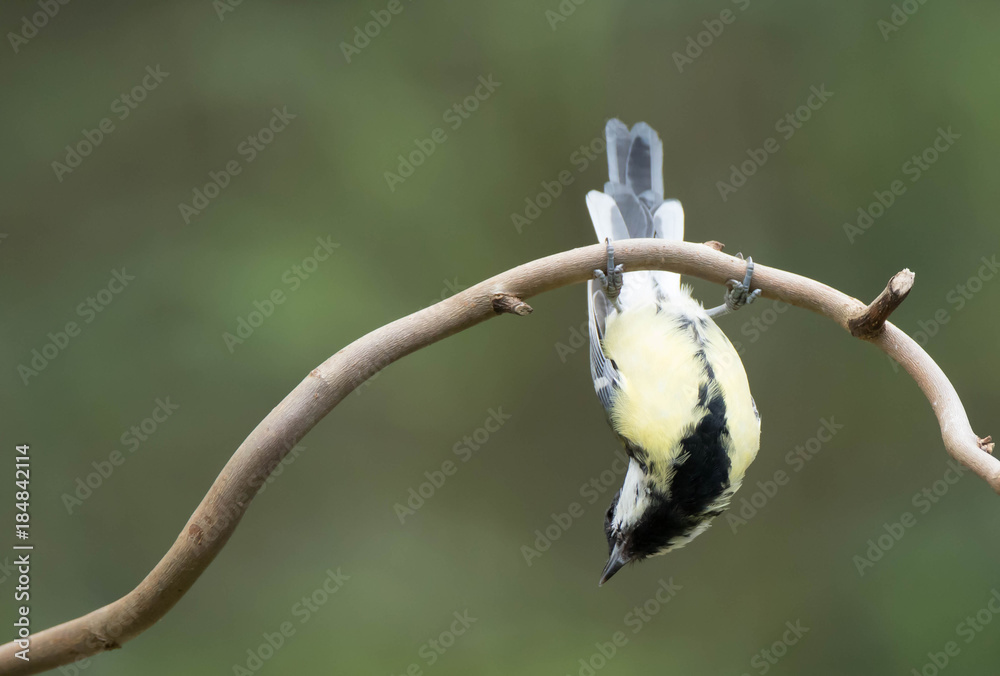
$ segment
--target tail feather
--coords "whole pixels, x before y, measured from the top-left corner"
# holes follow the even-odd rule
[[[631,142],[629,129],[624,123],[617,119],[608,120],[605,131],[610,181],[614,183],[626,184],[626,169]]]
[[[664,202],[658,207],[652,217],[654,233],[654,237],[670,241],[684,241],[684,215],[681,203],[677,200],[672,199]],[[663,271],[656,271],[657,283],[665,290],[679,290],[681,285],[681,277],[679,273]]]
[[[605,187],[605,192],[613,198],[623,218],[630,237],[635,238],[654,238],[654,227],[652,215],[647,207],[628,186],[609,182]]]
[[[627,184],[647,205],[652,210],[663,201],[664,191],[662,169],[663,158],[662,143],[656,132],[645,123],[635,124],[631,132],[632,140],[627,163],[626,176]]]
[[[684,241],[684,214],[682,204],[675,198],[664,202],[658,207],[652,218],[656,238],[672,241]]]
[[[630,235],[622,215],[613,198],[607,194],[596,191],[589,191],[586,200],[594,228],[599,241],[629,239]]]
[[[606,126],[607,151],[610,180],[605,184],[604,193],[590,192],[587,198],[588,207],[599,239],[656,238],[672,241],[682,241],[684,236],[683,208],[677,200],[664,200],[663,169],[663,145],[657,133],[647,124],[642,122],[635,124],[631,130],[619,119],[611,119]],[[663,294],[680,289],[680,275],[668,272],[625,274],[626,286],[646,285],[651,283]]]

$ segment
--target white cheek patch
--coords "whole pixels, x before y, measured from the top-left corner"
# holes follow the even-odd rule
[[[628,468],[616,507],[612,525],[615,530],[622,531],[631,529],[638,521],[647,508],[650,500],[647,485],[647,478],[635,459],[630,458]]]

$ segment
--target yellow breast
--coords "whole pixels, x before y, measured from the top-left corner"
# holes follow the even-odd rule
[[[682,453],[680,441],[691,432],[706,411],[699,402],[699,394],[706,386],[712,391],[721,390],[725,404],[729,435],[727,451],[731,461],[730,484],[734,489],[738,486],[759,448],[760,423],[756,414],[742,362],[727,337],[694,301],[686,297],[681,304],[661,304],[660,311],[653,305],[628,310],[609,319],[603,344],[606,354],[616,363],[622,381],[609,414],[616,431],[645,450],[656,466],[667,467]]]

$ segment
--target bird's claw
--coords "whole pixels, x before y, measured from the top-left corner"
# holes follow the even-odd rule
[[[607,272],[600,269],[594,269],[594,277],[600,284],[605,295],[612,303],[617,310],[621,310],[618,299],[623,286],[623,265],[614,263],[614,248],[610,239],[606,240],[607,248]]]
[[[747,257],[746,275],[742,281],[732,279],[728,280],[726,285],[728,289],[724,297],[724,305],[708,310],[709,316],[719,316],[736,311],[745,305],[751,304],[762,294],[760,289],[750,291],[754,267],[752,257]],[[738,254],[741,259],[743,256]]]

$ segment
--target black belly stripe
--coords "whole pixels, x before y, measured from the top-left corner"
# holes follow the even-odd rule
[[[702,363],[708,378],[713,381],[715,380],[715,373],[705,353],[704,349],[700,349],[694,354]]]
[[[728,487],[731,461],[726,450],[729,433],[726,423],[726,406],[721,394],[717,391],[707,402],[706,414],[695,427],[680,443],[683,453],[689,457],[676,468],[670,488],[670,499],[685,512],[692,515],[702,514]]]
[[[729,435],[726,418],[726,405],[716,381],[715,373],[705,351],[707,340],[703,333],[708,324],[701,317],[697,323],[689,317],[681,317],[680,325],[691,332],[693,342],[698,348],[694,355],[703,365],[707,380],[699,388],[699,405],[704,408],[705,414],[694,428],[680,443],[683,454],[687,455],[686,460],[676,468],[671,484],[670,501],[689,515],[700,515],[728,488],[731,463],[726,447]]]

